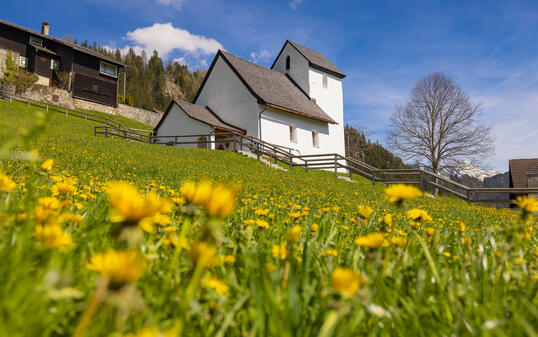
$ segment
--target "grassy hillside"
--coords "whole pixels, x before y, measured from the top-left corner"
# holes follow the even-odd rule
[[[0,328],[8,336],[121,336],[133,333],[157,336],[159,331],[173,335],[326,336],[535,335],[538,321],[536,223],[531,217],[524,224],[519,212],[471,206],[452,198],[417,197],[398,207],[386,198],[384,185],[361,180],[351,183],[334,179],[330,172],[278,171],[231,152],[176,148],[93,137],[93,123],[55,113],[47,116],[42,128],[34,111],[22,104],[0,101],[0,153],[4,158],[0,168],[8,177],[0,178]],[[412,222],[406,212],[415,208],[426,211],[432,219]],[[41,155],[37,161],[10,160],[30,157],[33,148]],[[41,165],[46,158],[55,160],[51,172]],[[108,183],[115,180],[130,181],[136,188]],[[209,180],[225,186],[187,183]],[[120,252],[98,255],[110,249]]]

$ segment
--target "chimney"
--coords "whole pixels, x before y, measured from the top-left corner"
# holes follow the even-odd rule
[[[41,33],[48,36],[49,35],[49,31],[50,25],[48,22],[43,22],[42,25],[41,29]]]

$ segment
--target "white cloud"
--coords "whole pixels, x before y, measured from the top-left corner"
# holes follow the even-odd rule
[[[144,49],[149,56],[156,49],[161,57],[166,58],[171,51],[178,50],[182,52],[196,56],[204,55],[208,55],[216,53],[218,49],[223,49],[223,47],[219,42],[212,38],[208,38],[200,35],[192,34],[188,31],[184,29],[174,27],[171,23],[157,24],[147,27],[139,28],[133,31],[127,32],[125,39],[134,43],[132,46],[127,46],[120,49],[123,53],[129,50],[130,47],[134,48],[137,53]]]
[[[263,49],[258,52],[252,52],[250,55],[251,60],[256,63],[263,63],[267,61],[271,58],[271,53],[270,51],[266,49]]]
[[[157,3],[161,4],[165,6],[172,6],[178,8],[180,8],[186,0],[157,0]]]
[[[292,0],[288,2],[289,6],[294,10],[296,10],[299,4],[302,3],[302,0]]]
[[[185,59],[185,57],[178,57],[180,58],[176,58],[171,61],[176,62],[181,65],[186,65],[187,63]]]

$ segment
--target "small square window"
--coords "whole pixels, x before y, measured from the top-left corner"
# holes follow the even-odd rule
[[[118,66],[103,62],[100,62],[100,73],[111,76],[116,77],[117,77],[117,67]]]
[[[328,78],[326,74],[323,74],[322,81],[323,88],[328,88]]]
[[[42,47],[43,45],[43,40],[35,37],[34,36],[30,36],[30,40],[29,42],[30,44]]]
[[[19,67],[24,68],[28,68],[28,58],[23,56],[19,56]]]
[[[60,64],[59,60],[53,59],[51,61],[51,69],[57,71],[61,70],[60,69]]]

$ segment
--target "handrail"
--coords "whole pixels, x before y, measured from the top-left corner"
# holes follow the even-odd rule
[[[132,130],[123,130],[113,126],[94,126],[94,135],[103,134],[146,143],[173,145],[180,145],[201,144],[198,140],[179,141],[177,139],[206,137],[205,144],[233,143],[233,150],[237,152],[245,147],[257,155],[258,160],[262,156],[272,157],[276,162],[280,161],[289,167],[290,171],[296,166],[306,170],[329,169],[333,170],[337,178],[339,169],[347,170],[351,179],[353,174],[358,174],[372,181],[373,185],[377,182],[388,184],[402,183],[419,185],[422,191],[428,186],[434,189],[443,191],[471,203],[481,203],[485,202],[492,203],[507,203],[512,201],[508,199],[478,199],[478,193],[498,193],[514,195],[521,194],[538,193],[538,188],[523,188],[519,189],[509,188],[471,188],[434,173],[421,169],[379,169],[355,159],[346,157],[336,153],[300,155],[293,155],[289,149],[279,145],[268,143],[251,136],[248,136],[235,132],[188,135],[161,136],[157,135],[144,135]],[[212,138],[217,135],[231,137],[222,139]],[[391,179],[390,176],[397,176],[397,175],[409,177],[405,179],[396,177]],[[359,167],[351,166],[353,164]]]

